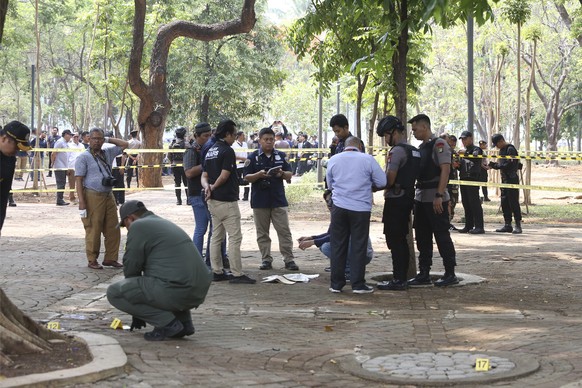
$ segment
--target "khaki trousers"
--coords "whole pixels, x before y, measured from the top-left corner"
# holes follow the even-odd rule
[[[271,239],[269,235],[271,222],[276,230],[279,242],[279,249],[283,257],[285,263],[294,261],[293,250],[293,240],[289,225],[288,214],[288,207],[278,207],[276,208],[257,208],[253,209],[254,221],[256,229],[257,241],[262,258],[262,260],[272,262],[273,258],[271,255]]]
[[[69,199],[71,202],[76,200],[75,195],[75,174],[74,169],[69,169],[67,172],[67,178],[69,182],[69,190],[70,188],[69,195]]]
[[[23,170],[27,168],[28,158],[28,156],[18,156],[17,159],[16,170]],[[14,178],[22,179],[24,174],[24,171],[16,171],[14,175]]]
[[[231,270],[234,276],[239,276],[243,275],[242,268],[240,247],[242,242],[241,221],[241,216],[237,201],[227,202],[210,199],[208,202],[208,208],[212,218],[213,230],[212,232],[210,254],[212,269],[214,273],[221,274],[223,270],[221,248],[221,244],[225,237],[228,233],[228,253]]]
[[[116,203],[112,192],[98,192],[84,188],[84,193],[87,210],[87,217],[82,219],[85,230],[86,255],[89,262],[97,261],[100,252],[101,240],[101,233],[104,237],[105,251],[105,256],[104,260],[111,261],[118,261],[119,248],[120,244],[120,231],[117,227],[118,222]]]

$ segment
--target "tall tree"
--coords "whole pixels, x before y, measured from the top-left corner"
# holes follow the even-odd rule
[[[517,74],[516,110],[516,119],[515,128],[513,134],[513,143],[518,149],[520,144],[521,104],[521,50],[521,29],[523,25],[528,19],[531,13],[531,9],[528,0],[506,0],[503,10],[503,14],[511,23],[516,25],[517,29],[516,50]]]
[[[532,42],[530,69],[530,76],[526,92],[526,102],[525,125],[525,150],[527,154],[530,150],[531,136],[531,92],[535,78],[536,69],[535,69],[537,53],[537,43],[541,40],[542,36],[541,28],[538,26],[531,26],[530,28],[524,31],[524,40]],[[532,163],[530,158],[526,162],[526,174],[525,184],[529,186],[531,183],[531,169]],[[530,190],[524,190],[524,201],[527,205],[531,204]]]
[[[171,104],[168,94],[167,81],[168,69],[168,56],[171,45],[176,38],[183,37],[204,41],[220,40],[226,36],[250,32],[256,21],[254,8],[255,0],[245,0],[242,9],[240,18],[209,24],[199,24],[188,21],[178,20],[160,26],[154,41],[150,59],[148,83],[144,81],[141,75],[144,44],[144,30],[147,8],[147,0],[135,0],[135,14],[133,24],[133,45],[131,50],[129,70],[129,84],[132,90],[140,100],[137,120],[143,139],[143,147],[151,149],[161,149],[164,129]],[[161,169],[157,168],[144,170],[143,182],[146,187],[156,187],[161,186]],[[162,154],[148,153],[144,155],[144,162],[149,165],[160,164]]]
[[[5,22],[8,9],[8,6],[9,0],[0,0],[0,43],[1,45],[2,40]]]

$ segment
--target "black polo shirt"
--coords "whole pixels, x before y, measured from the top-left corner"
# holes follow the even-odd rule
[[[0,229],[1,231],[6,215],[6,210],[8,202],[9,194],[11,190],[13,178],[15,170],[16,161],[16,157],[12,156],[7,156],[0,152]]]
[[[236,168],[236,159],[234,150],[222,139],[218,139],[214,145],[210,148],[206,154],[204,168],[208,175],[208,180],[210,184],[214,184],[223,170],[227,170],[231,172],[227,181],[223,184],[212,191],[211,199],[228,202],[238,201],[239,197],[239,183]]]
[[[261,179],[252,184],[251,199],[251,208],[269,208],[284,207],[289,206],[285,196],[283,178],[271,177],[266,179]],[[256,150],[249,155],[245,164],[244,171],[244,175],[256,173],[261,170],[268,170],[274,167],[281,167],[283,171],[291,171],[291,168],[285,157],[285,153],[277,150],[273,150],[271,156],[267,156],[262,150]]]
[[[183,166],[185,171],[190,169],[201,164],[202,160],[200,149],[201,148],[195,141],[190,148],[188,148],[184,155]],[[192,178],[187,178],[188,192],[188,196],[200,196],[202,191],[201,178],[201,174],[191,179]]]

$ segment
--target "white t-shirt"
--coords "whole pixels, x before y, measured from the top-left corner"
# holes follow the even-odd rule
[[[231,147],[235,150],[235,155],[237,158],[241,157],[247,158],[248,154],[246,151],[239,151],[240,149],[244,149],[248,148],[246,142],[242,142],[242,144],[235,140]],[[239,160],[237,159],[237,169],[239,168],[243,168],[244,166],[245,160]]]
[[[82,143],[79,142],[77,145],[72,139],[68,144],[68,148],[71,149],[75,149],[72,151],[67,153],[68,157],[68,168],[70,169],[74,169],[75,167],[75,162],[77,158],[85,149],[85,148]]]

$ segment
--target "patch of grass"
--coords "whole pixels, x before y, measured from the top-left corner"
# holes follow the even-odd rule
[[[582,223],[582,204],[576,203],[566,203],[562,204],[545,203],[529,205],[529,211],[527,215],[525,205],[521,204],[521,210],[525,222],[530,223],[554,224],[561,223]],[[501,211],[499,201],[485,203],[483,206],[485,222],[496,222],[503,223],[503,216]],[[459,209],[462,213],[462,205],[458,203]]]
[[[290,204],[297,204],[306,201],[311,201],[311,198],[315,197],[319,197],[322,192],[322,186],[317,185],[317,171],[312,171],[302,175],[301,180],[295,183],[295,182],[286,186],[286,195],[287,199]]]

